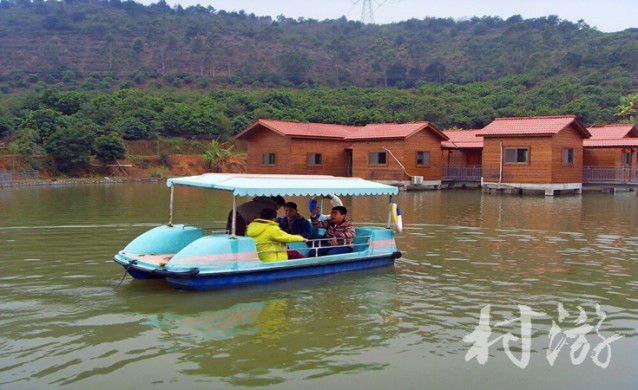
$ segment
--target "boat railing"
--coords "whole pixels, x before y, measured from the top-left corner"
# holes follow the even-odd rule
[[[184,229],[188,227],[199,229],[203,231],[204,235],[223,234],[229,234],[228,229],[227,231],[226,226],[217,226],[203,227],[197,224],[178,224],[184,228]],[[169,226],[173,226],[175,225],[171,225]]]
[[[229,234],[228,229],[227,231],[226,226],[214,226],[210,227],[199,227],[204,231],[205,235],[225,234]]]
[[[309,239],[306,244],[302,242],[294,243],[290,243],[286,246],[288,250],[295,250],[308,258],[312,249],[326,248],[329,246],[322,246],[321,243],[330,240],[326,238],[318,238],[316,239]],[[352,244],[343,244],[330,246],[331,248],[344,247],[352,247],[354,252],[358,252],[363,251],[370,247],[371,239],[371,235],[361,236],[357,235],[353,240]],[[314,256],[318,256],[317,251],[314,251]]]

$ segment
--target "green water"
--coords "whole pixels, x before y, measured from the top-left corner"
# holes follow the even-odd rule
[[[269,386],[290,389],[392,388],[499,389],[513,388],[634,389],[638,380],[634,355],[638,347],[638,211],[636,193],[583,195],[550,198],[489,195],[462,190],[400,194],[397,199],[402,208],[405,230],[396,239],[405,256],[394,267],[223,291],[198,293],[175,291],[162,281],[135,281],[123,275],[123,269],[112,261],[112,256],[137,234],[167,221],[168,191],[162,183],[0,188],[0,389],[54,388],[220,388]],[[182,188],[176,195],[175,221],[212,226],[222,224],[231,204],[231,197]],[[583,336],[590,348],[581,363],[576,360],[583,347],[570,353],[576,339],[568,339],[551,365],[547,358],[550,341],[552,321],[564,331],[599,323],[599,337],[593,328]],[[479,312],[488,304],[491,308],[491,344],[485,365],[465,358],[473,343],[462,340],[479,325]],[[384,224],[386,199],[343,198],[355,223]],[[521,336],[521,323],[496,324],[520,317],[519,304],[545,314],[531,323],[531,347],[525,351],[516,340],[504,345],[502,335]],[[602,351],[610,355],[606,369],[596,365],[591,353],[604,339],[616,334],[624,336]],[[530,356],[527,365],[520,369],[512,360]],[[603,320],[596,314],[596,305],[608,315]],[[561,304],[568,315],[560,318],[557,305]],[[579,305],[586,317],[578,321]],[[292,199],[305,206],[308,199]]]

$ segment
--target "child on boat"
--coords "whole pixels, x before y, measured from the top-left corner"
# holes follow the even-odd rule
[[[326,229],[325,235],[321,242],[321,248],[318,249],[318,256],[339,254],[352,252],[353,248],[352,245],[355,234],[355,228],[353,224],[346,219],[347,215],[347,209],[343,206],[333,206],[330,216],[330,219],[322,221],[318,220],[316,210],[311,216],[312,225]],[[313,249],[309,255],[309,258],[315,254]]]
[[[292,242],[307,242],[308,240],[300,235],[291,235],[282,230],[276,221],[277,213],[275,209],[267,208],[261,211],[260,216],[248,225],[247,230],[247,236],[254,238],[260,261],[269,262],[287,260],[290,258],[297,258],[304,257],[298,251],[287,251],[285,243]],[[289,258],[289,252],[292,252],[291,255]]]

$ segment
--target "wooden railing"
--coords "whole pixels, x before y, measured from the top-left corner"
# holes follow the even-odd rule
[[[583,172],[583,183],[620,183],[624,184],[629,183],[637,183],[636,170],[629,167],[595,167],[585,166]]]
[[[0,181],[11,181],[18,180],[33,179],[37,180],[39,177],[39,170],[16,170],[14,171],[4,171],[0,172]]]
[[[457,180],[458,181],[480,181],[482,173],[482,166],[444,166],[442,172],[442,180],[445,181]]]

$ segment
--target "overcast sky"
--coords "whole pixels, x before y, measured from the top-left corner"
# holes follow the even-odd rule
[[[582,19],[590,26],[604,32],[614,32],[638,26],[638,0],[368,0],[372,6],[374,21],[379,24],[383,24],[401,21],[413,18],[422,19],[426,17],[451,17],[457,20],[469,19],[474,16],[497,16],[506,19],[513,15],[520,15],[525,19],[554,15],[574,23]],[[319,20],[334,19],[344,16],[350,20],[361,20],[364,0],[165,0],[171,6],[180,4],[184,7],[199,4],[203,6],[210,5],[218,10],[235,11],[243,10],[247,13],[253,13],[258,16],[270,16],[274,18],[280,15],[296,19],[300,17]],[[137,0],[144,4],[157,3],[158,0]]]

